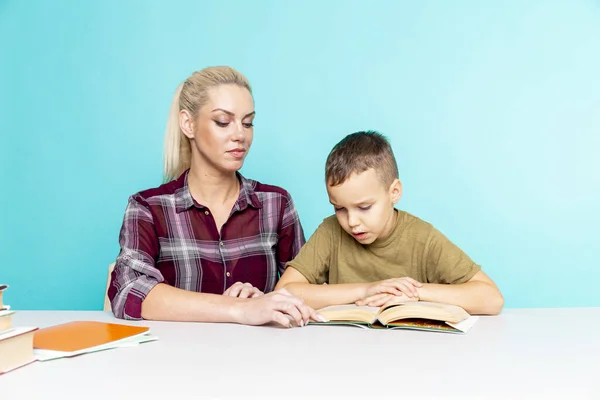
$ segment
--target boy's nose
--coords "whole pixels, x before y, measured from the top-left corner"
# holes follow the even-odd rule
[[[359,223],[358,219],[351,214],[349,214],[348,219],[348,224],[351,228],[355,227],[359,225]]]

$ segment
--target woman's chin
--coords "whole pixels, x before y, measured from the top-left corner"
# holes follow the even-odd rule
[[[221,166],[221,170],[226,173],[234,173],[238,171],[242,168],[243,164],[243,160],[236,160],[234,161],[228,161],[222,164]]]

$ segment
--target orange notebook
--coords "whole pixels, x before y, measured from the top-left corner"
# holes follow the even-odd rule
[[[34,339],[34,348],[37,349],[67,352],[75,352],[96,347],[105,345],[143,334],[149,331],[148,327],[133,326],[110,323],[91,321],[75,321],[38,330],[35,334]]]

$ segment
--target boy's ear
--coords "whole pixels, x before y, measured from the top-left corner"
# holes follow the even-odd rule
[[[399,179],[395,179],[390,186],[389,190],[390,198],[393,204],[396,204],[400,199],[402,195],[402,185]]]

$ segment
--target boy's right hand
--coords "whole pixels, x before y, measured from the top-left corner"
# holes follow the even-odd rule
[[[253,325],[263,325],[271,322],[275,322],[285,327],[294,327],[293,320],[299,327],[307,325],[310,319],[317,321],[325,322],[327,320],[318,314],[301,299],[293,295],[285,289],[281,289],[262,296],[248,299],[238,305],[236,321],[242,324]]]
[[[405,296],[398,296],[385,293],[382,293],[363,299],[358,300],[354,303],[358,306],[381,307],[386,307],[392,305],[400,304],[419,301],[419,298],[413,298]]]
[[[372,283],[367,287],[366,292],[363,298],[368,298],[382,293],[398,296],[404,295],[410,298],[414,298],[418,299],[419,295],[417,289],[419,287],[423,287],[421,283],[409,277],[404,277],[402,278],[393,278]]]

